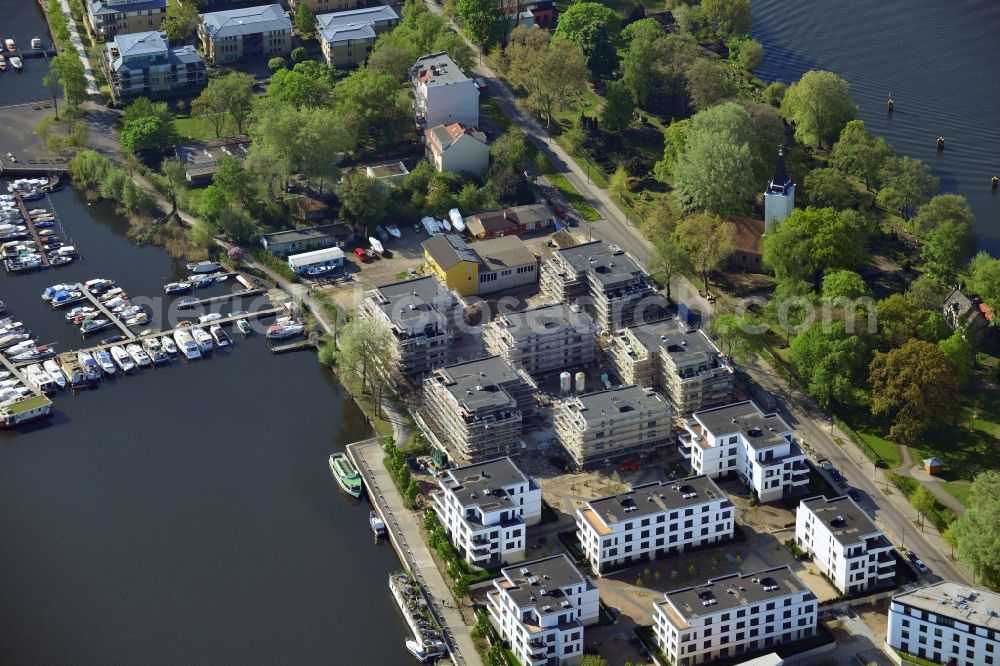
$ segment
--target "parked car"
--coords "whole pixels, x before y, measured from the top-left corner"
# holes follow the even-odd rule
[[[862,497],[860,492],[854,488],[850,488],[847,493],[850,498],[856,502],[860,501]]]
[[[359,260],[364,263],[367,263],[370,259],[365,249],[361,247],[357,247],[354,249],[354,253]]]
[[[487,82],[484,78],[480,77],[476,77],[474,80],[477,87],[481,95],[482,94],[486,94],[488,91],[488,87]]]
[[[923,562],[913,551],[908,551],[907,556],[911,563],[919,572],[923,573],[927,573],[929,569]]]
[[[823,469],[829,470],[832,469],[832,464],[827,458],[824,457],[817,459],[816,464]]]

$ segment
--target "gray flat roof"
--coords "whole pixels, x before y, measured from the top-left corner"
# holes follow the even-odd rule
[[[345,235],[345,230],[349,231],[346,224],[329,224],[264,234],[262,238],[266,239],[269,244],[282,244],[286,243],[325,239]]]
[[[664,601],[657,602],[657,605],[665,605],[668,599],[685,619],[722,612],[804,591],[809,591],[787,565],[745,574],[737,573],[709,580],[704,584],[667,592]],[[712,600],[716,603],[704,605]]]
[[[391,7],[384,5],[365,7],[349,10],[320,14],[315,17],[320,28],[324,29],[334,26],[341,26],[363,24],[370,24],[381,21],[399,20],[399,16]]]
[[[202,172],[207,173],[215,171],[221,159],[227,156],[240,160],[245,158],[251,141],[247,138],[231,137],[205,142],[193,142],[175,145],[175,153],[188,172],[197,173]],[[278,234],[265,234],[265,236],[273,236]]]
[[[864,537],[874,534],[881,534],[881,531],[864,511],[857,504],[854,500],[847,496],[842,496],[828,499],[824,495],[801,500],[801,505],[808,507],[832,534],[835,539],[842,545],[846,546],[864,542]]]
[[[949,581],[941,581],[930,585],[894,596],[892,601],[902,603],[912,607],[929,611],[939,616],[947,616],[982,627],[996,630],[1000,629],[1000,594],[987,590]]]
[[[435,302],[443,297],[455,299],[432,275],[420,278],[389,283],[374,288],[388,303],[379,303],[380,309],[396,324],[407,324],[416,320],[425,319],[427,324],[437,323],[442,325],[446,324],[446,317],[435,309]]]
[[[89,4],[89,8],[92,15],[97,16],[107,14],[123,13],[147,10],[166,8],[167,4],[167,0],[138,0],[134,2],[123,3],[111,5],[97,0]]]
[[[563,612],[567,610],[560,605],[568,598],[560,590],[571,585],[587,584],[587,580],[565,553],[553,556],[507,567],[501,570],[502,575],[516,586],[505,588],[518,607],[535,607],[540,615]]]
[[[587,503],[601,518],[608,525],[620,522],[628,521],[667,511],[694,506],[720,499],[726,500],[726,496],[708,476],[698,475],[670,482],[653,482],[632,487],[629,491],[592,500]]]
[[[455,468],[448,471],[448,475],[453,483],[449,487],[463,506],[477,505],[485,510],[496,509],[504,503],[511,503],[510,497],[501,489],[506,486],[529,481],[528,477],[521,472],[508,456],[487,461]]]
[[[651,354],[662,348],[672,357],[676,359],[683,359],[698,355],[719,355],[719,350],[708,338],[700,328],[690,331],[678,320],[674,318],[632,327],[628,329],[639,341],[647,351]]]
[[[288,16],[278,4],[269,4],[201,14],[206,33],[212,38],[240,36],[272,31],[291,31],[292,25]]]
[[[512,409],[516,408],[516,401],[503,387],[511,382],[523,381],[521,377],[507,361],[498,356],[484,358],[440,368],[429,381],[436,381],[438,376],[445,380],[439,383],[449,391],[458,403],[464,405],[471,411],[492,407],[497,408],[508,406]]]
[[[725,406],[695,412],[692,418],[701,423],[715,438],[741,432],[758,447],[768,445],[776,445],[786,443],[783,433],[792,431],[791,427],[778,414],[766,414],[752,401],[748,400]]]
[[[548,331],[554,332],[564,328],[586,327],[596,330],[596,326],[591,318],[580,309],[565,303],[560,302],[514,312],[503,313],[506,323],[495,320],[495,324],[504,328],[516,339],[526,338],[532,335],[544,333]]]
[[[614,250],[609,244],[602,240],[598,240],[560,249],[555,251],[578,273],[587,273],[607,286],[627,281],[646,274],[643,268],[629,255],[620,249]]]
[[[626,387],[610,389],[575,397],[569,399],[570,403],[577,400],[582,407],[581,411],[614,413],[634,411],[651,407],[660,407],[669,411],[671,406],[656,392],[637,385],[632,385]]]
[[[370,23],[356,23],[352,24],[339,24],[319,29],[319,33],[323,41],[329,44],[335,44],[341,42],[355,40],[375,39],[376,35]]]
[[[446,52],[439,52],[420,57],[411,69],[413,76],[429,87],[448,85],[468,81],[472,81],[462,71]]]

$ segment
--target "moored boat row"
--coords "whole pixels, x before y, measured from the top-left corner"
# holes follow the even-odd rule
[[[389,577],[389,586],[393,597],[414,637],[405,641],[405,645],[408,651],[421,662],[429,661],[445,655],[448,649],[441,632],[428,606],[426,592],[421,584],[407,573],[395,573]]]

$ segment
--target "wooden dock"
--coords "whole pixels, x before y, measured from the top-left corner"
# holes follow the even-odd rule
[[[105,317],[121,330],[121,331],[129,341],[135,340],[137,336],[132,331],[117,315],[113,313],[88,289],[83,284],[77,283],[75,288],[81,291],[85,296],[102,314]]]
[[[36,228],[32,220],[22,195],[20,192],[15,192],[14,197],[24,219],[25,223],[31,234],[36,244],[37,249],[40,255],[42,266],[46,268],[50,267],[50,261],[47,252],[44,251],[42,247],[43,244]]]
[[[272,346],[270,349],[271,353],[276,355],[286,353],[298,351],[313,350],[318,347],[318,335],[312,332],[306,339],[284,344]]]
[[[252,297],[266,293],[267,290],[262,288],[256,288],[238,292],[233,292],[219,296],[209,297],[181,303],[178,304],[178,309],[192,309],[217,303],[244,297]]]
[[[5,354],[0,353],[0,362],[5,368],[11,372],[13,376],[19,380],[23,385],[31,389],[35,395],[40,396],[45,395],[42,393],[26,380],[26,377],[21,372],[18,366],[10,361]],[[28,365],[33,362],[26,362],[21,365]]]

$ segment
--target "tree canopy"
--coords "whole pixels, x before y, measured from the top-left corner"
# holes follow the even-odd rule
[[[883,138],[873,136],[866,128],[863,121],[856,119],[848,122],[844,127],[831,153],[831,164],[836,168],[847,173],[863,179],[868,190],[878,185],[880,170],[885,160],[896,155],[893,149]]]
[[[180,44],[188,42],[195,34],[200,23],[199,7],[197,2],[172,2],[167,5],[167,11],[161,27],[172,44]]]
[[[970,486],[968,507],[965,513],[955,521],[953,531],[956,540],[959,559],[972,569],[981,583],[994,590],[1000,589],[1000,470],[988,470],[977,475]]]
[[[696,213],[683,219],[678,223],[675,233],[675,241],[687,254],[690,264],[703,279],[705,293],[708,291],[708,278],[712,272],[721,268],[728,260],[735,248],[735,225],[709,213]]]
[[[847,270],[839,270],[827,273],[824,277],[822,283],[822,296],[824,300],[832,302],[840,300],[852,300],[871,296],[871,291],[860,274]]]
[[[883,189],[879,192],[878,199],[880,204],[896,210],[907,221],[913,214],[914,209],[930,199],[938,190],[939,183],[937,178],[932,175],[928,166],[922,161],[906,156],[902,157],[891,157],[884,160],[878,175]]]
[[[570,102],[581,94],[586,88],[587,74],[586,61],[583,53],[577,45],[562,39],[553,39],[545,44],[544,39],[533,38],[525,41],[512,41],[507,50],[510,65],[508,74],[512,82],[527,94],[526,102],[532,109],[546,117],[546,128],[551,127],[552,113],[567,108]]]
[[[864,261],[868,235],[864,219],[852,211],[838,212],[831,208],[795,209],[789,217],[775,225],[762,239],[762,258],[764,265],[771,269],[780,280],[790,277],[810,279],[822,271],[857,268]]]
[[[457,0],[456,5],[457,14],[464,26],[465,31],[472,42],[485,49],[503,40],[506,30],[506,23],[501,0]]]
[[[856,115],[856,107],[851,100],[848,83],[834,73],[814,70],[805,73],[800,80],[789,87],[781,103],[781,113],[784,118],[795,125],[796,139],[805,144],[819,147],[832,145],[844,127]]]
[[[611,73],[617,63],[616,46],[620,36],[621,28],[620,21],[613,9],[596,2],[578,2],[571,5],[559,15],[555,36],[565,39],[579,46],[586,60],[588,68],[595,79],[600,79]]]
[[[722,40],[734,35],[745,35],[749,33],[751,25],[751,7],[750,0],[702,0],[701,6],[710,29],[717,39]]]
[[[836,404],[851,405],[862,400],[870,352],[860,336],[848,333],[844,323],[837,321],[832,323],[818,322],[795,338],[791,343],[790,358],[797,374],[806,380],[808,393],[826,410]]]
[[[971,229],[967,224],[955,220],[947,219],[937,225],[927,234],[923,249],[926,262],[925,270],[943,284],[954,284],[967,256],[971,253],[974,246],[974,240]]]
[[[71,53],[53,57],[50,63],[50,70],[57,78],[63,89],[64,96],[68,105],[76,107],[88,98],[87,85],[84,67],[79,57]]]
[[[847,176],[842,172],[833,168],[817,168],[809,172],[804,179],[804,186],[810,205],[818,207],[828,207],[840,210],[850,208],[855,201],[853,185]]]
[[[995,313],[1000,311],[1000,259],[994,258],[984,251],[979,251],[969,265],[970,279],[969,283],[974,293],[980,297],[984,303],[991,307]],[[995,316],[994,322],[998,321]]]
[[[926,203],[917,208],[912,224],[914,231],[921,235],[926,235],[943,222],[951,221],[971,228],[975,221],[967,199],[963,196],[951,193],[937,194]]]

